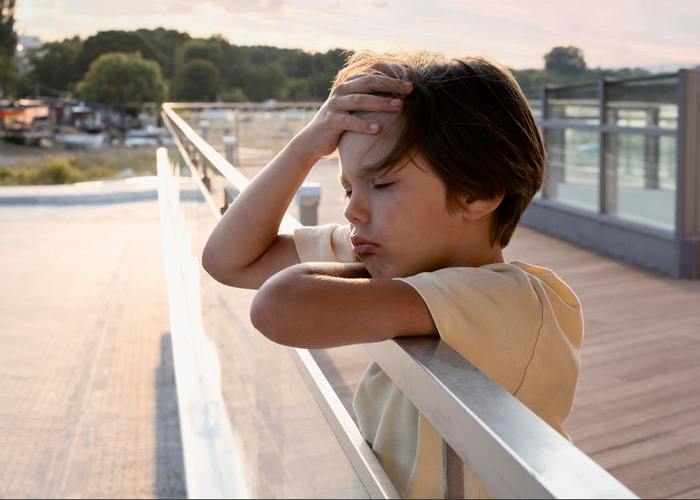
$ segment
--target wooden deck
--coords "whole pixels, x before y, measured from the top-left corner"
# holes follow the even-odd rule
[[[632,266],[561,241],[526,228],[519,228],[506,254],[507,260],[521,260],[552,269],[576,291],[583,306],[585,326],[581,373],[573,410],[565,426],[577,446],[642,498],[697,498],[700,494],[700,282],[674,279]]]
[[[700,494],[700,282],[674,279],[632,266],[570,244],[527,228],[520,227],[506,251],[506,261],[520,260],[552,269],[576,291],[583,305],[585,326],[581,373],[573,410],[565,425],[576,445],[642,498],[697,498]],[[335,365],[328,374],[347,404],[369,358],[357,346],[329,350],[317,358],[321,364],[330,356]]]

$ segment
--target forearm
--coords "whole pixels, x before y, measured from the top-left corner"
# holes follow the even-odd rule
[[[361,287],[369,281],[369,276],[363,264],[315,263],[304,263],[286,269],[273,276],[260,288],[251,306],[251,320],[254,326],[269,339],[277,343],[298,347],[315,348],[329,347],[342,344],[332,338],[336,333],[342,338],[342,329],[338,325],[349,326],[348,321],[341,319],[342,315],[337,313],[338,309],[345,306],[343,290],[356,287]]]
[[[244,269],[259,258],[272,244],[277,236],[281,222],[296,193],[312,167],[319,158],[306,150],[293,140],[270,164],[253,179],[249,185],[236,199],[212,233],[205,247],[202,259],[204,266],[210,273],[228,275]]]
[[[435,334],[436,330],[431,314],[420,296],[410,285],[398,280],[371,278],[362,264],[312,263],[293,266],[273,276],[261,287],[251,306],[251,319],[254,326],[264,335],[274,342],[291,346],[309,348],[324,348],[342,345],[380,341],[397,336]]]

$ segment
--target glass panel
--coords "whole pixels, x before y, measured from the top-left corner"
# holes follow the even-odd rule
[[[675,129],[678,123],[678,89],[679,79],[676,75],[668,78],[608,83],[606,89],[606,119],[608,124],[633,127],[655,127]]]
[[[662,137],[637,134],[606,134],[605,170],[606,174],[606,211],[623,218],[661,229],[675,230],[677,155],[676,137]]]
[[[182,249],[185,257],[195,263],[196,271],[186,284],[189,290],[199,287],[201,294],[188,305],[193,311],[201,311],[202,328],[215,347],[221,367],[221,386],[224,399],[238,445],[248,486],[253,498],[366,498],[367,494],[286,349],[269,341],[250,324],[249,309],[256,291],[230,288],[217,283],[198,265],[203,247],[216,222],[210,207],[197,187],[186,164],[180,158],[180,196],[179,207],[184,233],[189,236],[189,248]],[[180,155],[171,150],[171,159],[178,160]]]
[[[540,88],[522,90],[529,104],[533,114],[536,120],[541,119],[542,115],[542,106],[541,97],[542,93]]]
[[[569,88],[549,89],[547,92],[547,118],[559,120],[573,120],[579,122],[596,124],[600,122],[599,91],[597,84],[593,84],[574,88]]]
[[[570,129],[549,129],[545,132],[547,155],[547,172],[544,189],[546,197],[570,205],[589,210],[598,211],[599,205],[599,132]]]

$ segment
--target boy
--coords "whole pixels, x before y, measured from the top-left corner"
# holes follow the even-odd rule
[[[578,373],[582,326],[580,304],[572,291],[549,270],[517,262],[505,264],[502,254],[522,214],[544,179],[545,153],[541,137],[524,96],[508,71],[482,57],[453,60],[423,52],[396,56],[357,53],[339,73],[330,96],[311,123],[266,167],[237,199],[211,235],[203,254],[203,267],[218,280],[231,286],[260,288],[251,308],[252,323],[269,338],[282,344],[311,348],[380,341],[398,336],[436,334],[565,436],[562,423],[570,411]],[[374,362],[359,384],[354,404],[363,434],[403,497],[442,497],[442,439]],[[348,198],[346,212],[349,224],[299,228],[293,235],[278,234],[280,221],[314,162],[337,149],[341,162],[340,181]],[[467,473],[469,496],[489,495],[478,480]]]

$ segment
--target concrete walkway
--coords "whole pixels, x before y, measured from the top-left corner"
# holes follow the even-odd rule
[[[88,183],[71,186],[0,188],[0,399],[0,497],[114,497],[186,497],[169,328],[169,323],[158,210],[154,178]],[[38,200],[60,206],[26,205]]]

